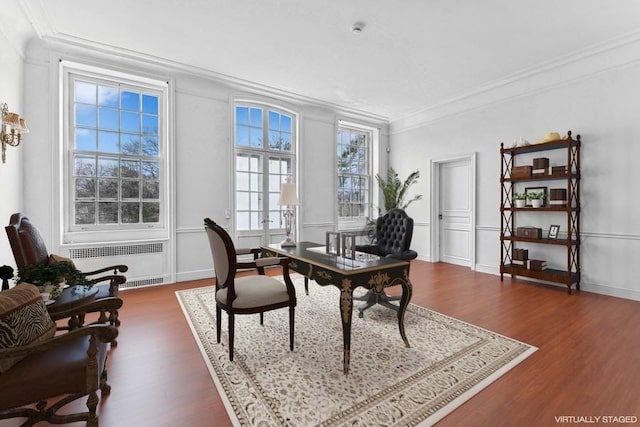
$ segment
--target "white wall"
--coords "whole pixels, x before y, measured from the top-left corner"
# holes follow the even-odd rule
[[[500,143],[510,144],[521,135],[531,141],[538,141],[546,132],[557,131],[564,135],[568,129],[582,136],[581,225],[581,289],[640,300],[640,265],[635,258],[640,252],[640,201],[637,197],[636,173],[640,156],[640,45],[636,43],[578,59],[550,70],[543,70],[524,79],[495,86],[495,90],[444,105],[439,111],[433,110],[391,124],[392,163],[403,175],[419,166],[423,177],[416,190],[425,195],[425,200],[410,209],[417,223],[426,225],[415,229],[414,244],[419,247],[421,258],[429,259],[430,226],[433,219],[429,217],[429,160],[473,152],[477,152],[477,167],[476,270],[499,274]],[[548,258],[560,263],[567,258],[564,251]]]
[[[6,38],[3,32],[0,32],[0,80],[0,103],[7,103],[10,111],[17,112],[27,119],[27,124],[30,125],[29,116],[25,114],[23,98],[24,78],[24,62],[19,49],[14,43]],[[0,221],[3,227],[8,224],[11,214],[20,211],[23,205],[23,193],[22,162],[24,147],[31,143],[30,134],[27,134],[21,145],[16,148],[7,146],[6,163],[0,163],[0,182],[3,186],[0,190]],[[0,245],[0,265],[9,265],[16,269],[15,263],[4,229],[1,232]]]
[[[203,227],[203,218],[210,217],[228,229],[232,229],[231,220],[225,218],[225,211],[233,209],[233,152],[232,143],[233,99],[240,98],[268,102],[299,112],[299,181],[301,197],[300,216],[300,239],[324,241],[324,231],[335,229],[335,146],[337,119],[346,117],[351,121],[381,127],[382,146],[386,148],[388,131],[387,124],[301,98],[286,98],[277,93],[247,87],[201,73],[197,74],[175,64],[152,64],[144,60],[59,44],[52,45],[35,40],[29,47],[26,73],[27,100],[32,124],[31,144],[25,158],[25,211],[36,221],[50,251],[64,254],[64,247],[60,247],[59,176],[56,152],[59,146],[57,118],[58,100],[58,60],[63,59],[171,81],[174,86],[174,134],[175,178],[174,187],[175,207],[171,236],[166,246],[174,249],[160,268],[170,271],[172,277],[180,281],[212,276],[212,263]],[[144,258],[130,257],[128,280],[144,280],[149,277]]]

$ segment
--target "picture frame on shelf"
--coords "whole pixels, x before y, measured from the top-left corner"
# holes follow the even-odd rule
[[[559,234],[560,225],[551,225],[549,229],[548,236],[549,239],[557,239]]]
[[[528,207],[532,207],[533,205],[531,196],[537,193],[542,193],[541,203],[541,207],[547,207],[547,187],[540,186],[538,187],[525,187],[526,205]]]

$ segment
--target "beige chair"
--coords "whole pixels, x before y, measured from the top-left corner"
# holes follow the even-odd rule
[[[21,425],[30,426],[42,421],[54,424],[62,424],[85,421],[87,426],[98,427],[96,410],[99,400],[97,392],[99,388],[103,397],[111,391],[107,381],[106,364],[108,345],[119,333],[113,325],[97,324],[77,328],[69,332],[55,335],[55,325],[48,313],[39,291],[34,285],[21,284],[0,293],[0,381],[0,419],[22,417],[28,419]],[[86,405],[87,411],[72,413],[62,410],[66,405],[86,395]],[[119,298],[104,299],[99,304],[109,304],[111,309],[117,309],[123,304]]]
[[[229,330],[229,358],[233,362],[234,350],[234,323],[236,314],[260,314],[260,324],[263,325],[263,312],[289,307],[290,350],[294,348],[294,318],[296,302],[295,289],[289,275],[289,259],[272,257],[266,258],[260,258],[251,263],[243,263],[244,268],[257,268],[273,265],[281,265],[283,270],[284,283],[274,278],[260,274],[239,278],[235,278],[238,265],[234,245],[228,233],[211,219],[207,218],[204,221],[212,255],[216,278],[215,291],[216,313],[216,329],[217,343],[221,342],[221,311],[223,310],[228,314]]]

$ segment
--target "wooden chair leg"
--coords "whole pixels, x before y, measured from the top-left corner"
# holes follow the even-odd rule
[[[290,350],[293,351],[294,347],[294,328],[295,330],[294,324],[295,314],[295,310],[293,306],[291,306],[289,311],[290,331]]]
[[[260,314],[260,325],[263,326],[264,314],[262,311]]]
[[[230,313],[229,314],[229,353],[230,361],[233,361],[234,351],[234,314]]]
[[[216,331],[217,343],[221,343],[221,312],[222,312],[221,308],[217,307],[216,308]]]
[[[304,282],[305,290],[306,295],[310,295],[309,294],[308,288],[309,278],[305,276],[304,278]]]

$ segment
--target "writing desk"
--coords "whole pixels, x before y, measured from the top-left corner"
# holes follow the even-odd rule
[[[292,259],[289,268],[317,282],[321,286],[332,285],[340,289],[340,309],[343,333],[343,365],[344,375],[348,374],[350,359],[350,348],[353,305],[353,290],[360,286],[380,292],[386,287],[399,284],[402,288],[402,295],[397,315],[400,335],[406,347],[410,347],[404,328],[404,315],[412,295],[412,287],[409,277],[409,262],[401,260],[371,256],[364,260],[351,260],[334,255],[326,254],[324,245],[310,242],[298,242],[296,247],[283,247],[279,244],[266,245],[261,247],[265,254],[272,256],[285,256]]]

